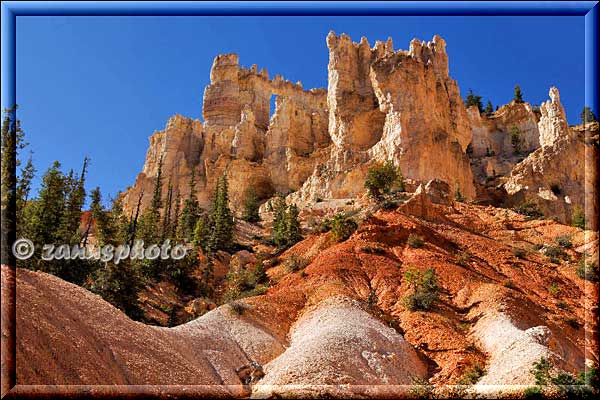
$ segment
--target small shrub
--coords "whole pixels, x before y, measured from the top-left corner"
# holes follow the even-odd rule
[[[582,208],[578,206],[575,206],[572,213],[572,223],[571,221],[572,226],[583,229],[585,229],[586,223],[585,218],[585,214]]]
[[[530,202],[525,202],[520,205],[514,208],[514,211],[527,217],[527,220],[538,219],[543,218],[543,213],[539,209],[536,203]]]
[[[473,385],[485,374],[485,370],[478,364],[466,369],[461,377],[457,383],[459,385]]]
[[[584,254],[580,259],[577,267],[576,274],[581,278],[589,281],[596,282],[599,280],[598,266],[597,263],[593,262]]]
[[[540,387],[538,386],[533,386],[525,389],[523,393],[523,398],[526,399],[536,400],[540,399],[540,400],[545,398]]]
[[[458,182],[455,187],[454,200],[457,202],[464,202],[465,200],[465,199],[460,190],[460,185],[459,187]]]
[[[439,297],[438,291],[437,278],[433,269],[429,268],[423,272],[420,271],[415,268],[412,268],[404,273],[404,279],[411,287],[413,289],[413,293],[404,298],[405,307],[412,311],[419,310],[428,310],[436,303]]]
[[[352,219],[347,217],[342,213],[338,213],[334,215],[331,221],[331,229],[334,239],[339,242],[344,241],[350,237],[358,227],[358,224]]]
[[[560,292],[560,288],[559,287],[556,283],[552,283],[548,288],[548,291],[551,296],[556,297],[557,297]]]
[[[503,286],[510,289],[516,289],[516,287],[512,280],[507,280],[503,282]]]
[[[285,260],[284,265],[284,266],[288,272],[295,272],[301,270],[303,270],[308,264],[308,260],[302,257],[300,257],[296,255],[291,255]]]
[[[556,241],[557,245],[563,248],[569,249],[572,248],[572,239],[570,235],[562,235],[558,237],[557,236]]]
[[[425,379],[417,377],[413,377],[411,380],[411,387],[408,393],[415,398],[424,399],[433,398],[433,385],[429,384],[429,382]]]
[[[378,245],[373,246],[371,245],[361,246],[361,251],[365,253],[382,255],[386,253],[385,249]]]
[[[468,267],[470,263],[471,259],[471,256],[469,252],[465,251],[459,251],[456,255],[456,264],[464,267]]]
[[[564,250],[561,246],[555,245],[557,246],[549,246],[545,248],[544,253],[552,262],[555,262],[551,260],[558,260],[565,257],[567,255],[566,254]]]
[[[569,311],[571,310],[567,303],[564,301],[560,301],[557,303],[557,307],[564,310]]]
[[[234,301],[229,304],[231,309],[234,313],[238,315],[242,315],[249,309],[248,305],[240,301]]]
[[[520,259],[525,259],[526,257],[527,252],[524,249],[515,247],[515,248],[512,249],[512,254],[516,257]]]
[[[415,234],[411,234],[408,236],[407,243],[408,245],[413,248],[419,248],[423,247],[424,243],[424,238]]]
[[[377,200],[381,200],[384,195],[389,194],[394,184],[396,184],[404,190],[404,184],[402,179],[402,175],[399,169],[394,165],[392,161],[386,161],[385,163],[372,166],[369,170],[364,185],[369,196]]]

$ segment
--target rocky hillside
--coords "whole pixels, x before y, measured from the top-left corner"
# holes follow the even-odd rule
[[[585,250],[597,259],[598,234],[546,220],[530,220],[509,210],[451,202],[447,183],[432,181],[394,208],[375,210],[365,206],[358,229],[346,241],[336,242],[330,232],[312,235],[266,263],[272,285],[265,294],[223,305],[190,322],[173,328],[154,327],[131,321],[125,315],[88,291],[41,272],[17,269],[17,381],[22,384],[122,384],[185,385],[161,388],[165,393],[184,390],[186,385],[201,385],[186,390],[210,391],[216,396],[336,395],[388,396],[405,394],[420,387],[414,382],[429,382],[442,394],[457,388],[445,385],[469,382],[460,390],[492,391],[492,396],[507,395],[510,388],[489,385],[533,385],[532,364],[544,355],[558,368],[574,373],[583,369],[586,362],[597,362],[597,344],[593,340],[597,288],[576,275],[577,264]],[[427,310],[410,310],[405,300],[414,290],[405,272],[430,269],[436,275],[439,300]],[[9,269],[2,267],[2,285],[10,284]],[[551,260],[549,248],[560,254]]]

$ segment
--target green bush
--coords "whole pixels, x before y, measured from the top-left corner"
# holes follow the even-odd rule
[[[524,399],[528,399],[535,400],[540,399],[540,400],[545,398],[543,395],[541,388],[538,386],[533,386],[525,389],[523,393],[523,397]]]
[[[584,212],[581,207],[577,206],[575,206],[573,210],[572,217],[572,226],[583,229],[585,229],[586,225],[585,216]]]
[[[336,213],[330,222],[331,229],[334,239],[339,242],[344,241],[350,237],[358,227],[357,223],[353,219],[349,218],[343,213]]]
[[[466,369],[461,377],[457,383],[457,385],[472,385],[476,383],[485,373],[485,371],[479,364],[475,364],[475,365]]]
[[[556,297],[557,297],[560,292],[560,288],[559,287],[556,283],[552,283],[548,288],[548,291],[551,296]]]
[[[291,255],[285,260],[283,265],[288,272],[295,272],[301,270],[302,270],[310,263],[305,258],[297,256],[298,255]]]
[[[372,166],[368,171],[364,186],[367,190],[367,194],[374,199],[381,200],[384,195],[389,194],[393,186],[396,184],[402,192],[405,190],[401,172],[393,163],[392,161],[386,161],[385,163]]]
[[[428,310],[438,301],[439,297],[438,291],[437,278],[433,269],[429,268],[423,272],[415,268],[411,268],[404,273],[404,279],[412,289],[413,292],[404,298],[404,303],[407,308],[412,311],[419,310]]]
[[[423,247],[424,243],[424,238],[415,234],[411,234],[408,236],[407,243],[408,245],[413,248],[419,248]]]
[[[385,249],[380,246],[377,245],[373,246],[371,245],[361,246],[361,251],[365,253],[382,255],[386,253]]]
[[[530,202],[525,202],[520,205],[514,208],[514,211],[520,214],[527,216],[527,220],[538,219],[543,218],[543,213],[539,209],[536,203]]]
[[[597,282],[599,279],[598,267],[597,263],[592,261],[585,254],[580,258],[576,272],[579,277],[588,281]]]
[[[564,248],[568,248],[568,249],[572,248],[572,237],[569,235],[562,235],[556,238],[556,242],[560,247]]]

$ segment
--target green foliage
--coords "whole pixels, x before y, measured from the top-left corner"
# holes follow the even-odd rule
[[[572,248],[572,239],[571,235],[561,235],[556,238],[556,241],[557,245],[563,248],[568,249]]]
[[[491,116],[494,112],[494,110],[491,101],[488,100],[486,107],[483,112],[488,116]]]
[[[533,386],[525,389],[523,393],[523,398],[533,400],[542,399],[546,398],[543,395],[541,388],[538,386]]]
[[[539,361],[533,363],[533,368],[529,371],[535,376],[536,385],[541,386],[553,386],[557,388],[562,397],[592,398],[598,391],[598,377],[597,368],[593,366],[584,371],[580,372],[577,376],[563,371],[557,371],[552,364],[545,357],[541,357]],[[538,394],[542,391],[533,391],[532,389],[531,394]]]
[[[392,188],[395,184],[398,185],[398,190],[403,191],[405,190],[401,171],[393,163],[393,162],[389,160],[382,164],[376,164],[369,169],[364,185],[369,196],[377,200],[381,200],[385,194],[389,194]]]
[[[344,241],[350,237],[358,227],[357,223],[353,219],[349,218],[343,213],[336,213],[331,220],[330,223],[332,235],[335,240],[339,242]]]
[[[578,263],[578,268],[577,266],[576,274],[581,278],[589,281],[596,282],[598,281],[600,276],[598,268],[598,264],[590,259],[590,257],[585,254],[583,254]]]
[[[92,277],[90,290],[99,295],[104,299],[127,314],[131,319],[138,319],[142,317],[142,312],[138,305],[138,300],[137,295],[143,285],[143,280],[136,265],[127,260],[116,265],[113,263],[106,263],[103,267],[96,270]]]
[[[520,154],[522,149],[522,142],[521,133],[520,129],[516,126],[512,126],[510,130],[510,137],[513,150],[515,154]]]
[[[210,231],[209,221],[207,215],[204,213],[197,218],[193,233],[193,244],[201,248],[206,252],[208,251],[208,243]]]
[[[475,365],[468,368],[464,371],[460,379],[458,380],[457,385],[472,385],[476,383],[485,373],[485,371],[479,364],[475,364]]]
[[[232,213],[229,207],[228,190],[228,183],[226,177],[222,176],[218,180],[209,216],[210,231],[208,237],[208,242],[207,247],[212,252],[219,250],[227,250],[231,248],[233,244],[233,232],[234,222]]]
[[[460,187],[458,183],[455,186],[454,200],[458,202],[464,202],[465,200],[464,195],[463,197],[461,190],[460,192]]]
[[[195,231],[199,217],[200,211],[199,205],[196,197],[195,186],[195,171],[193,168],[190,176],[189,189],[189,194],[184,203],[177,229],[177,237],[181,240],[188,242],[194,241],[195,235]]]
[[[472,90],[473,89],[469,89],[469,93],[466,98],[465,103],[466,108],[468,108],[472,106],[476,106],[478,109],[481,114],[484,110],[483,109],[483,105],[481,100],[482,96],[475,95]]]
[[[161,235],[160,218],[160,211],[162,204],[162,164],[163,160],[161,155],[159,161],[157,174],[154,180],[153,195],[150,205],[142,214],[139,223],[139,238],[143,240],[146,245],[158,244]]]
[[[572,226],[583,229],[587,228],[586,227],[585,214],[582,208],[576,205],[573,209],[571,222]]]
[[[516,85],[514,89],[514,94],[513,101],[515,101],[517,103],[523,103],[524,101],[522,95],[521,89],[519,85]]]
[[[412,294],[408,295],[404,300],[404,304],[408,309],[413,311],[418,310],[428,310],[436,303],[439,297],[438,291],[437,278],[433,269],[429,268],[423,272],[413,267],[404,273],[404,279],[412,290]]]
[[[366,245],[361,247],[361,251],[368,254],[373,254],[382,255],[386,254],[386,253],[385,249],[378,245]]]
[[[539,360],[533,363],[532,368],[529,372],[534,375],[536,385],[548,385],[551,381],[550,371],[553,367],[549,360],[542,356]]]
[[[590,107],[586,106],[585,106],[582,111],[580,115],[582,123],[596,122],[597,120],[596,116],[592,111]]]
[[[274,215],[272,235],[273,243],[280,248],[285,248],[291,246],[302,239],[300,222],[299,221],[299,209],[293,204],[287,206],[285,200],[282,195],[278,193],[273,200],[272,207]]]
[[[548,291],[551,296],[556,297],[559,295],[560,291],[560,287],[556,283],[552,283],[548,288]]]
[[[424,243],[424,239],[420,236],[415,234],[410,234],[407,239],[407,243],[410,247],[415,248],[419,248],[423,247]]]
[[[520,205],[514,208],[514,211],[520,214],[527,216],[527,220],[538,219],[542,219],[543,215],[536,203],[530,202],[525,202]]]
[[[308,260],[302,257],[296,256],[298,255],[293,254],[286,259],[283,264],[285,268],[288,272],[294,272],[302,270],[309,264]]]
[[[259,202],[254,188],[250,187],[246,193],[246,197],[244,203],[244,210],[242,218],[248,222],[254,223],[260,221],[259,210]]]

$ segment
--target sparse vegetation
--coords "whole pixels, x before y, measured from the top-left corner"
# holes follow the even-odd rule
[[[364,185],[367,190],[367,194],[372,198],[378,200],[382,200],[383,196],[389,194],[393,186],[397,185],[400,191],[404,191],[404,184],[401,171],[395,166],[393,162],[389,160],[382,164],[376,164],[369,169]]]
[[[483,110],[482,96],[476,95],[474,94],[472,89],[469,89],[469,93],[466,98],[465,103],[466,108],[468,108],[472,106],[476,106],[479,112],[483,114],[484,108]]]
[[[585,125],[585,123],[596,122],[597,118],[595,114],[594,114],[589,106],[585,106],[582,111],[580,115],[581,120]]]
[[[561,235],[556,238],[556,241],[557,245],[565,249],[568,249],[572,248],[573,244],[572,243],[572,239],[571,235]]]
[[[527,220],[540,219],[544,216],[537,205],[532,202],[525,202],[520,205],[514,208],[514,211],[527,217]]]
[[[559,295],[560,291],[560,287],[556,283],[552,283],[548,288],[548,290],[549,294],[553,297],[557,297]]]
[[[378,245],[366,245],[361,247],[361,251],[365,253],[372,254],[382,255],[386,253],[385,249]]]
[[[464,267],[468,267],[471,261],[471,254],[467,251],[460,251],[456,253],[456,264],[461,266]]]
[[[423,247],[424,243],[425,243],[423,237],[416,234],[410,234],[407,239],[407,243],[410,247],[415,248],[419,248]]]
[[[302,257],[298,256],[294,254],[290,256],[285,260],[283,265],[288,272],[294,272],[302,270],[309,264],[308,260]]]
[[[520,129],[516,126],[512,126],[514,127],[511,127],[510,132],[511,143],[513,147],[513,150],[515,154],[520,154],[522,149],[522,142],[521,133]]]
[[[552,387],[556,387],[561,395],[569,398],[573,397],[582,398],[592,398],[593,395],[597,395],[598,389],[598,374],[597,367],[593,366],[584,371],[576,375],[566,372],[557,370],[551,362],[543,356],[539,361],[533,363],[530,373],[534,376],[537,390],[530,388],[528,393],[536,396],[542,393],[541,386]]]
[[[282,194],[277,194],[274,200],[274,204],[272,206],[274,214],[272,240],[275,245],[281,248],[289,247],[296,243],[302,239],[301,228],[299,218],[299,210],[295,204],[291,204],[287,206]]]
[[[458,183],[456,183],[455,188],[454,196],[454,200],[457,202],[464,202],[465,200],[464,196],[463,196]]]
[[[246,193],[246,197],[244,203],[244,210],[243,214],[242,219],[248,222],[253,223],[260,221],[259,210],[259,202],[254,188],[250,187]]]
[[[439,296],[438,291],[437,278],[435,272],[432,268],[429,268],[424,271],[420,271],[414,267],[410,267],[404,274],[404,279],[411,288],[413,293],[405,297],[404,302],[406,308],[412,311],[421,310],[429,310],[438,300]]]
[[[433,390],[434,386],[429,383],[426,379],[417,377],[413,377],[411,381],[411,387],[408,393],[413,397],[420,399],[428,399],[433,397]]]
[[[573,207],[572,218],[572,223],[571,221],[572,226],[583,229],[587,228],[586,227],[585,214],[582,208],[578,206]]]
[[[516,257],[520,259],[525,259],[527,254],[526,250],[522,248],[516,247],[515,246],[512,250],[512,254]]]
[[[235,314],[240,316],[244,314],[249,308],[249,306],[241,301],[234,301],[229,304],[229,305],[231,309]]]
[[[352,218],[348,218],[344,213],[336,213],[333,217],[330,222],[331,231],[334,239],[339,242],[344,241],[349,238],[352,234],[357,229],[358,225]]]
[[[457,385],[472,385],[476,383],[484,374],[485,376],[485,371],[479,364],[475,364],[475,365],[468,368],[464,371],[460,379],[458,380]]]
[[[517,103],[523,103],[524,101],[522,95],[521,89],[519,85],[516,85],[514,89],[514,94],[513,101],[515,101]]]
[[[585,252],[580,259],[578,263],[577,269],[576,271],[577,275],[581,278],[589,281],[596,282],[599,280],[599,275],[598,266],[597,262],[591,260],[591,259]]]

